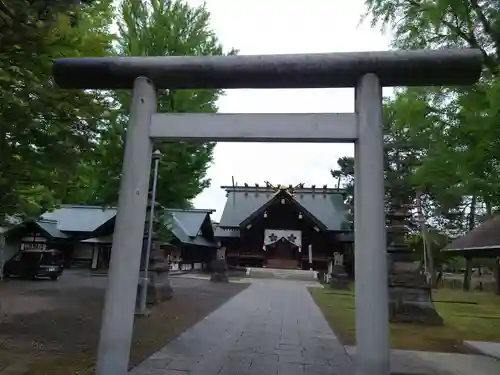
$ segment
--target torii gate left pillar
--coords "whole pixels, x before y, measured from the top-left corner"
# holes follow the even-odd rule
[[[426,86],[471,84],[477,81],[481,72],[482,56],[480,50],[461,50],[364,52],[360,53],[297,55],[182,57],[119,57],[60,59],[54,65],[54,78],[61,87],[85,89],[134,89],[127,133],[117,216],[114,233],[108,284],[102,322],[96,370],[96,375],[126,375],[128,368],[145,217],[153,140],[182,140],[252,142],[355,142],[355,238],[356,336],[357,342],[356,375],[389,375],[388,303],[384,200],[382,103],[382,86]],[[356,113],[349,114],[156,114],[155,86],[159,89],[291,88],[356,87]]]

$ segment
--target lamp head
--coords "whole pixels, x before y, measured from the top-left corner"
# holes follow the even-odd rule
[[[162,157],[162,153],[158,149],[153,152],[152,157],[153,160],[157,160],[161,158]]]

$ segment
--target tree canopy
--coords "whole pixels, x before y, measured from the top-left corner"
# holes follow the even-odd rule
[[[15,22],[7,24],[4,7],[0,17],[7,25],[1,23],[0,48],[0,205],[2,214],[15,214],[38,215],[40,211],[53,205],[69,194],[73,195],[70,176],[84,155],[91,150],[98,133],[100,118],[107,105],[101,93],[55,90],[51,75],[53,58],[71,56],[103,56],[109,54],[112,37],[109,30],[112,12],[111,1],[96,1],[93,6],[71,7],[78,16],[78,25],[74,25],[71,14],[60,12],[53,2],[48,4],[40,14],[39,2],[18,1],[8,3],[21,6],[11,7],[14,19],[35,17],[37,22]]]
[[[123,91],[111,92],[63,90],[55,87],[51,75],[52,61],[58,57],[123,55],[128,56],[217,55],[225,53],[209,24],[210,15],[204,6],[192,7],[184,0],[166,2],[157,0],[123,0],[117,3],[110,0],[77,1],[21,0],[6,3],[0,1],[0,216],[15,214],[38,216],[42,211],[61,203],[116,205],[131,93]],[[164,154],[160,164],[157,200],[166,206],[182,207],[211,183],[205,176],[212,159],[213,143],[174,142],[154,145]],[[215,102],[223,92],[219,90],[183,91],[158,91],[159,110],[165,112],[213,112],[217,110]]]
[[[427,241],[430,248],[433,243],[443,244],[443,239],[463,234],[500,208],[500,104],[499,98],[500,18],[500,3],[480,0],[365,0],[367,11],[363,19],[370,20],[373,26],[392,29],[393,33],[392,47],[398,49],[430,48],[435,49],[452,47],[480,49],[485,57],[482,77],[478,83],[470,87],[434,88],[397,88],[393,96],[384,102],[384,113],[386,141],[386,192],[389,198],[394,187],[398,185],[398,194],[406,196],[406,201],[414,206],[414,233],[428,237],[423,241],[412,239],[417,245]],[[345,172],[334,172],[338,175]]]
[[[431,2],[418,0],[366,0],[372,23],[394,29],[393,47],[403,49],[461,47],[479,48],[485,56],[484,71],[480,82],[472,87],[452,88],[418,88],[399,90],[388,105],[394,113],[394,124],[404,141],[416,151],[418,160],[413,169],[412,183],[424,193],[430,195],[441,213],[458,211],[463,213],[465,208],[470,209],[471,197],[475,197],[488,213],[500,204],[500,183],[499,164],[500,129],[497,125],[500,110],[498,72],[500,44],[499,34],[500,4],[493,2],[473,0],[440,0]],[[460,231],[467,228],[456,228]]]

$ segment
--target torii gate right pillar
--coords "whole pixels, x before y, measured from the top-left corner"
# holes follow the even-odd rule
[[[357,121],[358,137],[355,143],[355,186],[354,201],[355,213],[355,281],[357,358],[356,375],[377,374],[389,374],[389,334],[386,241],[384,202],[384,170],[382,106],[382,88],[376,74],[366,74],[360,78],[355,89],[355,109]]]

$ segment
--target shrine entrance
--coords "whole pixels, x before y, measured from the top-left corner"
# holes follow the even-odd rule
[[[121,57],[65,58],[56,60],[53,69],[54,81],[63,88],[105,90],[134,89],[127,130],[116,220],[96,368],[96,375],[127,374],[133,329],[136,294],[138,283],[153,150],[154,141],[238,142],[355,143],[355,221],[356,375],[389,375],[389,326],[384,177],[384,141],[382,107],[382,87],[471,85],[478,81],[482,72],[483,53],[476,49],[441,49],[432,50],[326,53],[297,55]],[[284,113],[261,114],[157,113],[157,90],[240,89],[354,88],[355,111],[351,113]]]
[[[264,240],[263,249],[265,253],[265,267],[270,268],[299,269],[300,263],[300,255],[302,244],[302,234],[300,230],[267,229],[264,230]]]
[[[265,267],[270,268],[297,269],[299,269],[298,246],[282,238],[282,239],[266,247],[267,259]]]

